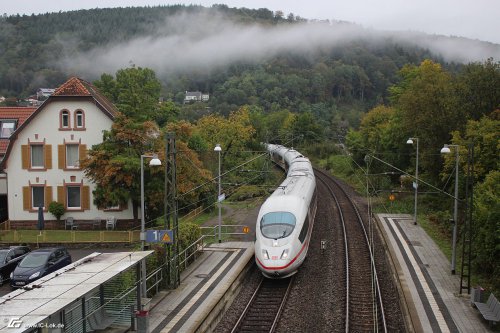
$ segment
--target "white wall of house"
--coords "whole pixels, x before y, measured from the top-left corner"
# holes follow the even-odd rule
[[[6,174],[2,173],[0,173],[0,195],[4,195],[7,194],[7,179]]]
[[[118,219],[132,219],[132,208],[130,203],[127,209],[120,211],[109,211],[99,210],[94,206],[92,192],[95,186],[86,179],[82,170],[78,169],[65,170],[59,168],[58,146],[67,143],[75,143],[85,144],[88,150],[95,144],[101,143],[103,130],[110,129],[113,121],[91,101],[69,101],[54,101],[46,105],[27,125],[19,134],[9,155],[5,171],[8,178],[8,199],[9,219],[12,221],[37,220],[37,212],[23,210],[23,188],[32,185],[44,185],[52,187],[52,197],[50,201],[57,201],[57,187],[69,183],[79,183],[83,182],[83,186],[89,186],[90,200],[90,206],[88,210],[76,209],[72,211],[67,210],[63,218],[71,216],[78,220],[91,220],[95,217],[105,218],[113,215]],[[27,170],[22,168],[22,145],[27,145],[31,142],[43,142],[51,147],[51,168],[44,170]],[[75,124],[74,114],[76,110],[83,110],[85,119],[85,130],[74,130]],[[60,113],[63,109],[68,110],[71,130],[60,130]],[[45,220],[56,220],[52,214],[45,212]]]

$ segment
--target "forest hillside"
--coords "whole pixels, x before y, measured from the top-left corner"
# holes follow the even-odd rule
[[[354,24],[331,21],[309,21],[294,15],[262,9],[230,8],[224,5],[209,7],[176,5],[172,6],[98,9],[31,15],[0,17],[0,96],[22,98],[33,95],[38,88],[55,88],[74,74],[91,82],[105,73],[113,75],[119,69],[135,66],[152,68],[162,83],[162,98],[182,104],[187,91],[200,91],[210,95],[207,105],[185,108],[184,117],[190,120],[196,120],[207,110],[227,115],[241,105],[254,105],[267,112],[285,109],[295,112],[311,112],[325,123],[334,122],[358,126],[361,113],[387,100],[389,86],[397,83],[399,70],[406,64],[417,65],[427,58],[441,63],[450,71],[457,71],[461,64],[471,61],[483,61],[490,57],[500,58],[500,45],[466,39],[413,33],[386,33],[364,29]]]

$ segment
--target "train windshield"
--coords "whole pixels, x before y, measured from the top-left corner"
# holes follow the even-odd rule
[[[261,232],[264,237],[269,238],[275,239],[284,238],[290,235],[295,228],[296,220],[295,216],[289,212],[273,212],[267,214],[263,216],[260,226]]]

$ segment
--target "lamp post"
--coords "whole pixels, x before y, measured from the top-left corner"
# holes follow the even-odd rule
[[[220,203],[221,197],[220,199],[221,193],[221,153],[222,149],[220,145],[221,144],[216,144],[214,151],[218,152],[218,196],[217,200],[218,206],[218,242],[221,243],[221,226],[222,222],[221,215],[221,201]]]
[[[154,155],[141,155],[141,232],[140,236],[141,242],[141,251],[144,251],[145,247],[145,242],[146,238],[145,231],[145,220],[144,187],[144,158],[151,158],[150,163],[149,161],[149,166],[161,166],[161,162],[158,158],[156,154]],[[144,259],[141,262],[141,273],[142,277],[141,290],[142,297],[146,297],[147,290],[146,289],[146,263]]]
[[[418,170],[419,150],[419,139],[415,137],[416,138],[409,138],[406,143],[409,144],[413,145],[415,139],[416,143],[416,162],[415,179],[414,186],[415,190],[414,201],[414,225],[418,224],[417,223],[417,206],[418,186]]]
[[[454,195],[455,199],[454,204],[454,219],[453,217],[454,224],[453,228],[452,247],[451,271],[451,274],[455,275],[456,261],[456,241],[457,235],[458,213],[458,175],[459,153],[459,145],[449,145],[445,144],[443,148],[439,151],[443,154],[448,154],[451,152],[449,147],[455,147],[456,162],[455,165],[455,191]]]

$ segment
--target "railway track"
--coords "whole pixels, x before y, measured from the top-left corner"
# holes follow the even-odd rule
[[[325,186],[335,202],[339,213],[339,219],[334,221],[343,232],[344,244],[344,253],[337,255],[345,257],[345,275],[342,284],[345,289],[343,299],[345,328],[345,332],[387,332],[387,328],[377,272],[375,266],[373,252],[370,245],[369,234],[357,207],[339,183],[321,170],[315,169],[316,178]]]
[[[293,276],[289,278],[277,280],[263,278],[231,332],[274,332],[293,282]]]
[[[306,260],[293,277],[294,281],[275,330],[276,333],[300,332],[316,332],[320,333],[343,332],[407,332],[393,273],[388,265],[387,254],[381,242],[376,228],[372,228],[367,218],[368,212],[363,203],[364,198],[342,184],[335,183],[331,176],[322,174],[320,170],[315,170],[317,178],[318,202],[318,211]],[[265,318],[267,310],[254,312],[253,328],[244,328],[240,323],[234,327],[262,279],[260,272],[255,268],[238,296],[217,327],[216,332],[271,332],[270,326],[259,328],[260,323],[272,320]],[[343,214],[344,226],[341,221],[339,214]],[[368,246],[367,238],[371,241],[372,247]],[[376,269],[372,262],[375,256]],[[267,282],[275,283],[280,280],[272,280]],[[338,187],[346,189],[347,194]],[[349,198],[355,200],[355,206]]]

